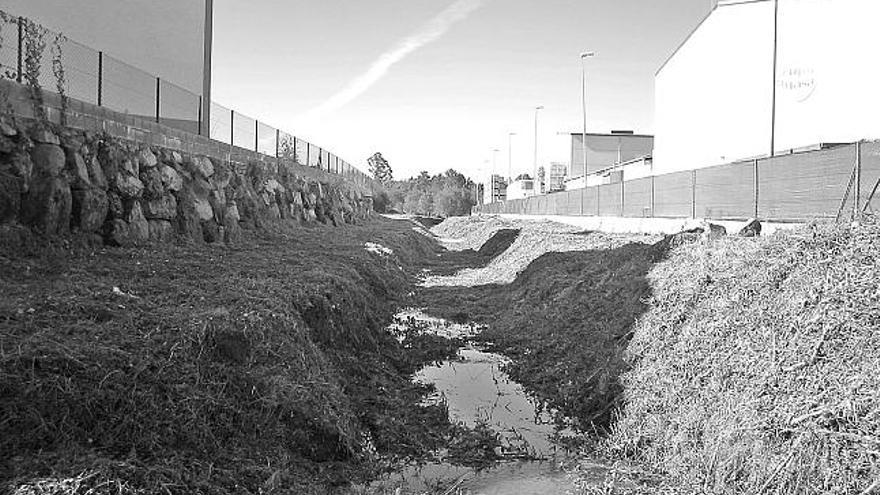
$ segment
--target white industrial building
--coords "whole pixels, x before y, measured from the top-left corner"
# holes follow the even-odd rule
[[[853,142],[861,139],[880,138],[880,90],[880,0],[722,0],[656,74],[654,174],[705,167],[750,158],[784,153],[825,143]]]
[[[535,185],[535,181],[526,175],[524,176],[520,176],[509,185],[506,190],[506,196],[507,200],[523,199],[524,198],[536,195],[537,191]]]

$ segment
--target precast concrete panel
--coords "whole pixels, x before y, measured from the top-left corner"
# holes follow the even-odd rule
[[[654,217],[683,218],[691,217],[693,212],[693,191],[692,187],[693,171],[683,171],[654,177]]]
[[[652,209],[652,186],[653,178],[649,177],[624,182],[623,191],[624,189],[623,214],[626,217],[649,217],[653,214]]]
[[[694,194],[696,216],[721,220],[728,219],[733,220],[748,219],[756,216],[755,161],[748,161],[695,170],[695,189]]]
[[[859,205],[860,210],[865,210],[865,205],[868,205],[867,211],[876,215],[880,214],[880,141],[862,143],[861,148],[861,175],[860,180],[861,188]]]
[[[599,216],[622,216],[623,198],[622,181],[621,183],[607,184],[598,186],[599,206]]]
[[[770,159],[759,160],[758,171],[758,213],[760,218],[768,218],[797,221],[818,218],[835,218],[838,210],[846,195],[846,190],[856,164],[855,144],[813,153],[802,153],[780,156]]]

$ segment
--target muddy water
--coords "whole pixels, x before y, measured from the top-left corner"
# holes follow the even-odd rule
[[[503,495],[562,494],[574,490],[573,482],[561,467],[574,458],[559,441],[572,433],[555,427],[549,414],[537,407],[521,386],[509,378],[502,370],[505,357],[486,352],[470,344],[458,350],[458,359],[423,368],[415,377],[417,381],[433,384],[438,392],[428,401],[442,401],[447,404],[451,420],[471,426],[485,424],[498,434],[502,445],[498,452],[504,460],[495,467],[478,472],[472,469],[439,463],[410,468],[395,474],[380,483],[382,487],[402,490],[394,493],[443,493],[469,495]],[[473,325],[458,325],[424,315],[417,311],[409,310],[401,313],[396,320],[397,330],[406,325],[416,325],[421,331],[449,337],[466,338],[481,330]]]

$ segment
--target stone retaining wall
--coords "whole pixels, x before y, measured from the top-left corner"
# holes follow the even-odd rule
[[[255,228],[273,221],[295,224],[320,223],[337,226],[354,223],[371,215],[371,199],[361,188],[343,181],[324,181],[298,173],[301,166],[281,161],[229,161],[114,137],[108,133],[76,129],[6,116],[0,118],[0,224],[20,223],[52,237],[78,231],[110,245],[129,246],[152,242],[194,241],[199,242],[233,242],[244,228]]]

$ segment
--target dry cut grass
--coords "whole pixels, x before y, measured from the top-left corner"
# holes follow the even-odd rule
[[[845,228],[811,226],[761,239],[724,238],[716,242],[687,244],[674,250],[668,260],[656,266],[649,275],[654,291],[650,310],[639,319],[627,354],[632,370],[622,376],[625,405],[606,445],[609,454],[663,475],[678,493],[873,493],[880,487],[880,259],[880,227]]]

